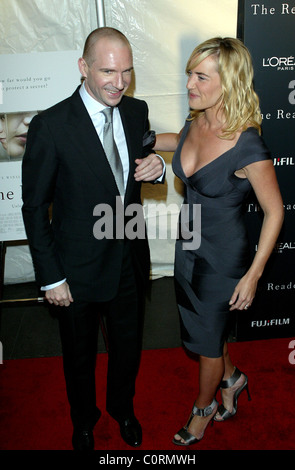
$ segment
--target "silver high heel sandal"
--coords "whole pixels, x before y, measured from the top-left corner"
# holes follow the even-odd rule
[[[218,403],[215,397],[210,405],[202,409],[199,408],[194,405],[189,419],[187,425],[180,430],[177,434],[179,435],[181,439],[174,439],[173,438],[173,443],[177,445],[184,446],[188,446],[200,442],[203,436],[199,439],[192,434],[188,431],[189,426],[192,420],[195,415],[205,417],[212,415],[212,419],[217,411],[218,407]],[[217,407],[215,412],[213,415],[214,407]],[[211,422],[213,426],[213,419]],[[184,441],[182,442],[181,438]]]
[[[250,401],[251,399],[248,386],[248,377],[237,368],[236,367],[232,375],[229,379],[221,381],[220,386],[221,389],[226,389],[232,387],[242,375],[242,373],[245,377],[245,382],[241,386],[241,387],[236,390],[233,397],[233,408],[231,412],[228,411],[223,404],[219,405],[217,412],[220,416],[221,419],[217,419],[214,415],[214,420],[218,422],[224,421],[232,417],[236,414],[237,410],[237,401],[239,396],[244,389],[246,389],[248,394],[248,400]]]

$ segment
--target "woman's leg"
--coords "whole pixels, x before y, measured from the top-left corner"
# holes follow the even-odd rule
[[[216,392],[224,373],[224,361],[223,356],[216,358],[209,358],[204,356],[200,356],[199,361],[199,393],[195,402],[196,407],[203,409],[211,404],[215,396]],[[208,422],[212,419],[217,408],[217,406],[213,413],[207,417],[194,416],[187,430],[198,439],[202,438]],[[175,440],[181,440],[180,436],[176,433]]]
[[[224,363],[224,374],[222,378],[223,380],[227,380],[233,374],[234,370],[234,366],[232,363],[228,350],[227,342],[225,342],[224,347],[223,353]]]
[[[234,396],[236,391],[243,386],[246,380],[246,377],[242,372],[241,375],[232,386],[227,388],[221,389],[222,398],[222,402],[225,409],[230,413],[232,413],[233,409]],[[235,370],[235,366],[232,363],[228,350],[227,343],[225,343],[224,348],[223,356],[224,362],[224,374],[221,380],[228,380],[233,374]],[[223,418],[221,417],[219,412],[217,412],[215,418],[216,421],[223,421]]]

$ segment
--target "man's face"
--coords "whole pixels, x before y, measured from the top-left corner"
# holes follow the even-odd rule
[[[92,97],[105,106],[117,106],[120,102],[124,94],[128,88],[131,82],[133,66],[132,52],[128,46],[120,41],[108,38],[101,38],[93,47],[93,62],[88,65],[82,57],[78,61],[80,73],[85,77],[85,88]]]

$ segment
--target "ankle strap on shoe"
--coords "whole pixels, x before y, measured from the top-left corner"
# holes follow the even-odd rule
[[[202,409],[199,408],[194,405],[192,412],[193,415],[197,415],[203,417],[205,417],[211,415],[216,405],[218,406],[218,403],[216,399],[214,398],[211,404],[208,406]]]
[[[220,384],[220,387],[224,389],[232,387],[241,376],[242,373],[241,372],[236,366],[235,369],[232,375],[229,379],[225,380],[222,380]]]

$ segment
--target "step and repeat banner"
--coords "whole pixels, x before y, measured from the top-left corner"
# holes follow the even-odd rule
[[[263,137],[271,153],[285,206],[285,217],[284,226],[262,279],[260,280],[258,293],[251,309],[246,314],[237,316],[237,340],[244,340],[262,338],[289,337],[295,335],[295,187],[295,2],[285,2],[277,0],[266,0],[259,2],[245,0],[239,1],[238,22],[238,36],[250,50],[254,65],[254,81],[255,89],[259,96],[263,118],[262,127]],[[247,207],[247,219],[253,256],[257,247],[262,215],[255,198],[251,198]]]

